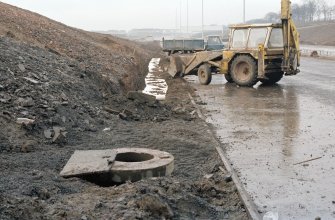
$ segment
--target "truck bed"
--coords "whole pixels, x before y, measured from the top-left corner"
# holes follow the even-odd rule
[[[174,40],[164,40],[163,38],[163,51],[165,52],[169,52],[188,51],[203,51],[205,46],[205,44],[204,40],[200,39],[192,39]]]

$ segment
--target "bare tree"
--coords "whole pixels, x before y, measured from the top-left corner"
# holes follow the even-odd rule
[[[328,5],[326,1],[324,0],[303,0],[303,4],[293,4],[292,7],[292,15],[294,20],[299,24],[303,24],[316,21],[321,21],[322,19],[325,21],[335,20],[335,5]],[[264,19],[265,21],[272,22],[277,22],[280,17],[280,15],[272,12],[265,15]]]
[[[329,8],[329,7],[326,1],[324,0],[320,0],[320,5],[319,5],[321,13],[323,14],[324,21],[327,21],[328,20]]]

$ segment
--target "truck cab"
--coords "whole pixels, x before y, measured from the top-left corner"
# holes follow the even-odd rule
[[[209,35],[211,36],[207,36],[205,40],[206,40],[206,42],[204,50],[207,51],[218,50],[222,50],[224,47],[224,45],[220,37],[221,36],[213,35]]]

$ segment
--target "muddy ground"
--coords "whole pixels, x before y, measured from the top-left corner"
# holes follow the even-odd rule
[[[76,60],[71,60],[41,48],[18,42],[8,37],[0,37],[1,60],[1,94],[0,169],[0,219],[176,219],[247,219],[247,215],[229,175],[222,171],[222,166],[214,147],[215,143],[203,121],[198,119],[188,97],[188,92],[193,93],[193,89],[183,79],[171,79],[167,73],[160,73],[170,86],[166,101],[153,104],[141,103],[127,99],[125,93],[104,95],[104,90],[99,90],[100,80],[95,81],[95,75],[82,70]],[[110,149],[121,147],[143,147],[162,150],[172,153],[175,157],[175,171],[171,177],[144,180],[139,182],[107,187],[102,187],[78,178],[64,179],[59,176],[60,171],[75,150]],[[16,124],[17,119],[22,117],[32,119],[33,123],[25,125]],[[118,112],[125,112],[127,117],[122,117],[109,109]],[[56,137],[57,129],[61,133]],[[108,127],[110,131],[102,131]]]
[[[156,42],[145,44],[136,43],[106,35],[87,32],[66,26],[34,13],[5,4],[0,2],[0,166],[0,219],[219,219],[247,219],[247,215],[229,175],[224,170],[214,147],[215,143],[204,122],[198,118],[187,94],[195,92],[183,79],[171,79],[167,73],[157,72],[161,77],[166,79],[169,86],[166,102],[150,103],[127,99],[127,92],[144,89],[149,60],[160,55],[160,46]],[[162,150],[172,153],[175,158],[175,169],[171,177],[148,179],[139,182],[120,185],[102,186],[77,178],[65,179],[60,177],[59,173],[75,150],[110,149],[124,147],[142,147]]]

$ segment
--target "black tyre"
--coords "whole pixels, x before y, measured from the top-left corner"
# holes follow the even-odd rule
[[[203,65],[199,67],[198,71],[198,75],[199,81],[201,85],[208,85],[210,84],[212,79],[212,75],[210,65],[206,64],[203,64]]]
[[[280,81],[282,78],[284,74],[284,72],[280,71],[279,72],[267,73],[265,74],[267,78],[268,79],[260,79],[261,82],[265,85],[273,85]]]
[[[257,64],[255,60],[249,56],[247,55],[240,55],[235,58],[232,63],[230,73],[233,80],[237,85],[247,87],[251,87],[255,85],[258,81],[257,77],[258,73]]]
[[[234,81],[231,76],[230,73],[228,73],[224,75],[226,80],[227,80],[228,83],[233,83]]]

